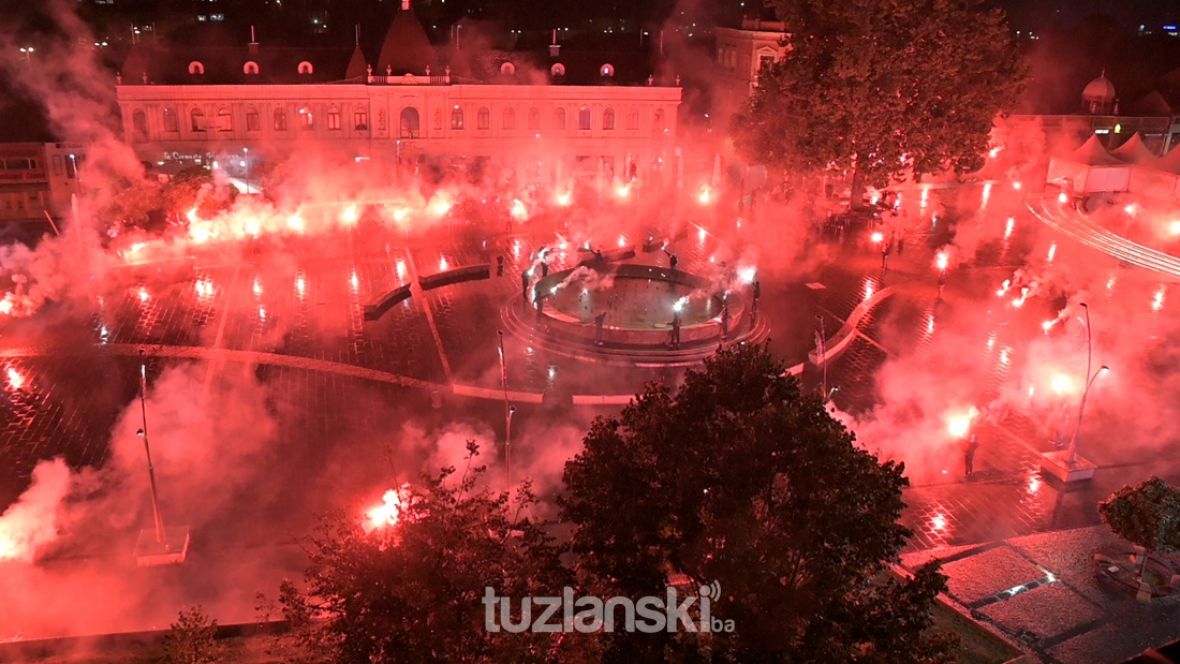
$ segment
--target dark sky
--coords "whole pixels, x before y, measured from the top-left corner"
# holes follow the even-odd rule
[[[1157,32],[1162,24],[1180,22],[1180,0],[996,0],[998,4],[1007,11],[1011,21],[1017,29],[1047,30],[1053,28],[1069,27],[1090,15],[1103,14],[1110,16],[1125,27],[1136,28],[1142,24]]]

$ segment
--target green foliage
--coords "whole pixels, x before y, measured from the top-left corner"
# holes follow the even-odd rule
[[[199,605],[180,611],[177,621],[170,626],[170,630],[164,639],[162,662],[169,664],[204,664],[219,661],[220,649],[216,641],[217,622],[206,616]]]
[[[546,661],[569,658],[572,639],[560,640],[561,635],[492,633],[485,629],[483,597],[485,586],[495,589],[500,596],[557,595],[568,580],[558,560],[558,550],[540,525],[521,515],[529,512],[536,501],[525,486],[514,505],[507,496],[478,488],[483,469],[469,468],[458,478],[450,467],[416,487],[411,500],[403,503],[398,524],[365,533],[356,519],[340,514],[327,520],[313,540],[304,593],[286,587],[280,599],[286,616],[295,624],[322,617],[309,637],[311,649],[327,653],[332,662],[439,661]],[[473,444],[468,447],[473,458],[478,449]]]
[[[734,620],[737,631],[702,640],[693,635],[613,635],[607,639],[610,652],[646,660],[716,658],[724,660],[942,662],[946,646],[923,636],[930,624],[929,607],[945,581],[933,568],[925,569],[911,582],[879,582],[887,563],[896,557],[910,531],[897,523],[902,507],[903,465],[883,462],[855,446],[853,436],[827,412],[818,394],[806,394],[762,346],[720,351],[701,371],[690,371],[677,393],[654,383],[617,417],[596,419],[585,440],[585,449],[566,465],[562,516],[573,525],[572,546],[581,580],[598,596],[663,594],[670,572],[685,573],[697,583],[719,580],[723,595],[712,607],[714,616]]]
[[[833,170],[854,173],[854,180],[880,186],[910,170],[919,175],[947,170],[966,174],[982,165],[994,116],[1014,105],[1026,75],[1001,12],[981,10],[978,0],[776,0],[775,6],[791,32],[787,56],[759,78],[759,86],[746,111],[734,123],[737,144],[749,159],[777,167],[811,173]]]
[[[1154,551],[1169,552],[1180,551],[1180,489],[1171,486],[1156,476],[1135,487],[1125,486],[1100,503],[1098,509],[1103,520],[1115,534],[1133,543]]]

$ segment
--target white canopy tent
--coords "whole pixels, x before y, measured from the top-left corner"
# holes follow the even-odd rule
[[[1098,139],[1097,135],[1093,135],[1081,146],[1067,156],[1051,158],[1046,179],[1046,183],[1057,185],[1076,193],[1115,192],[1127,191],[1130,183],[1131,166],[1109,153]]]

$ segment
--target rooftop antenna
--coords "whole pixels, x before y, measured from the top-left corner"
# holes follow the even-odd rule
[[[359,48],[359,27],[360,29],[359,23],[354,25],[354,40],[355,46]]]

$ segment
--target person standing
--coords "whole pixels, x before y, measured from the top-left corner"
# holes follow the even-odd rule
[[[728,340],[728,333],[730,318],[729,308],[727,302],[723,302],[720,319],[721,327],[721,336],[723,340]]]
[[[604,345],[604,322],[606,317],[606,313],[605,311],[598,314],[594,319],[596,328],[595,333],[595,344],[600,347]]]
[[[671,336],[670,340],[672,348],[679,348],[680,343],[681,321],[678,312],[674,312],[674,314],[671,325],[672,325]]]
[[[752,294],[752,301],[751,312],[755,315],[758,313],[761,291],[760,281],[756,278],[752,282],[751,286]]]
[[[522,297],[526,303],[529,301],[528,295],[530,280],[530,274],[531,270],[522,270],[521,275]]]
[[[979,444],[975,433],[972,433],[964,455],[965,475],[966,479],[970,480],[974,478],[974,464],[975,456],[979,448]]]

